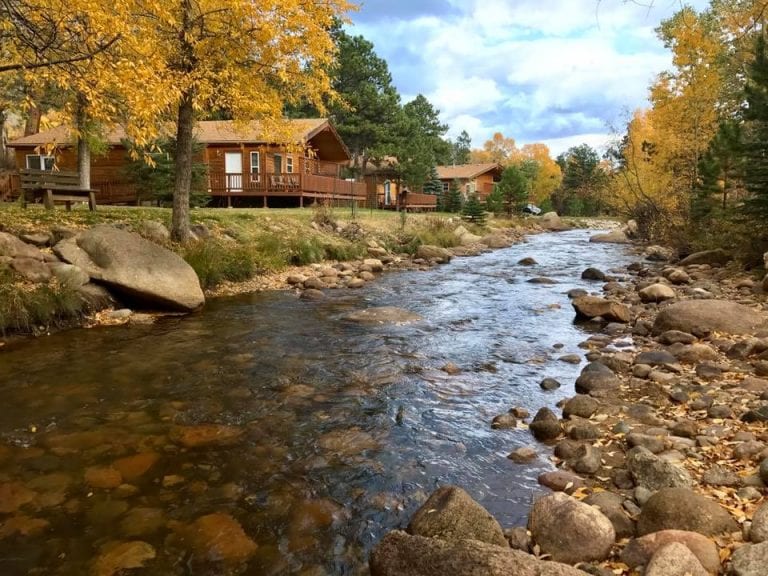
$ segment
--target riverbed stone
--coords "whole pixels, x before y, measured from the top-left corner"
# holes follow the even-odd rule
[[[512,451],[507,457],[509,459],[516,463],[521,464],[528,463],[536,459],[537,455],[536,451],[530,447],[521,447]]]
[[[538,264],[538,263],[534,258],[530,257],[524,257],[517,262],[518,265],[525,266],[533,266]]]
[[[552,378],[546,378],[540,382],[540,386],[543,390],[550,391],[558,389],[562,385],[556,379]]]
[[[544,213],[539,219],[539,223],[544,229],[552,231],[561,231],[570,229],[570,226],[564,222],[555,211]]]
[[[713,265],[723,265],[731,260],[731,255],[723,249],[715,249],[711,250],[706,250],[693,253],[680,260],[679,265],[684,266],[704,264]]]
[[[589,418],[599,409],[599,402],[590,396],[583,394],[577,394],[577,395],[567,400],[562,409],[564,418],[569,418],[573,416],[584,418]]]
[[[244,531],[239,522],[229,514],[219,512],[202,516],[196,519],[190,526],[176,526],[176,531],[194,552],[197,557],[212,562],[221,562],[231,565],[239,564],[249,559],[256,551],[258,546]]]
[[[752,518],[752,524],[750,532],[750,538],[751,542],[756,543],[768,542],[768,502],[763,502],[755,511]]]
[[[646,567],[644,572],[644,576],[709,576],[708,572],[701,564],[693,553],[684,545],[676,542],[672,542],[661,547],[655,553]]]
[[[429,261],[435,261],[439,263],[446,263],[450,262],[452,255],[450,251],[443,247],[423,244],[418,247],[416,251],[415,257]]]
[[[643,507],[638,522],[638,534],[645,535],[662,530],[671,529],[691,531],[709,536],[738,531],[739,526],[727,511],[716,502],[687,488],[663,488],[654,494]]]
[[[36,492],[29,489],[23,482],[4,482],[0,484],[0,513],[5,514],[13,513],[23,506],[33,501],[36,496]]]
[[[631,316],[629,308],[623,304],[610,300],[596,296],[587,295],[574,298],[571,303],[575,310],[578,317],[589,319],[600,317],[607,321],[626,323],[630,322]]]
[[[662,530],[631,540],[623,550],[621,556],[621,561],[631,568],[647,565],[657,550],[671,543],[678,543],[685,546],[693,554],[708,572],[715,573],[720,569],[720,560],[717,547],[712,539],[695,532],[679,530]]]
[[[535,501],[529,515],[528,526],[534,540],[540,547],[542,552],[551,556],[553,560],[570,564],[581,562],[600,561],[607,557],[615,540],[615,532],[611,521],[597,509],[562,493],[555,493],[540,498]]]
[[[563,470],[557,470],[549,472],[545,472],[539,475],[537,480],[540,485],[547,487],[556,492],[564,492],[569,494],[580,488],[586,486],[584,479],[577,475]]]
[[[509,413],[505,413],[497,416],[493,418],[491,425],[492,429],[513,429],[517,427],[517,420],[513,415]]]
[[[648,303],[653,302],[661,302],[667,300],[674,299],[676,296],[674,289],[667,285],[660,283],[656,283],[648,286],[639,291],[638,294],[642,302]]]
[[[689,333],[702,338],[714,332],[734,334],[747,334],[753,332],[766,321],[765,316],[752,308],[738,303],[725,300],[705,299],[697,299],[673,303],[666,307],[657,315],[653,327],[653,334],[660,334],[669,330],[677,330]]]
[[[110,542],[103,546],[101,554],[94,560],[91,570],[92,576],[115,576],[127,570],[143,568],[147,562],[155,558],[156,554],[155,548],[146,542],[142,541],[130,541],[126,542]]]
[[[589,242],[596,243],[611,243],[626,244],[630,242],[630,240],[622,229],[616,229],[609,232],[596,234],[589,238]]]
[[[173,442],[187,448],[198,448],[216,446],[230,446],[239,442],[244,434],[246,429],[235,426],[219,424],[199,424],[195,425],[183,426],[179,425],[172,428],[169,435]]]
[[[543,407],[537,413],[532,421],[529,425],[529,429],[535,438],[540,441],[547,441],[556,439],[561,434],[561,426],[558,418],[549,408]]]
[[[157,452],[148,451],[121,458],[112,463],[112,467],[119,471],[125,481],[130,482],[134,482],[140,479],[160,460],[160,456]]]
[[[465,540],[457,542],[448,542],[435,538],[427,538],[395,530],[387,534],[372,550],[369,563],[371,576],[585,576],[585,572],[561,563],[541,560],[530,554],[511,548],[507,545],[497,546],[473,540]]]
[[[148,537],[158,532],[165,527],[166,521],[165,515],[163,510],[159,508],[140,507],[129,510],[120,522],[120,531],[126,537],[131,538]]]
[[[733,552],[731,559],[731,573],[735,576],[765,576],[766,570],[766,566],[768,566],[768,542],[764,542],[759,544],[744,545]]]
[[[111,489],[116,488],[123,483],[123,478],[119,471],[111,467],[94,466],[87,468],[84,475],[86,484],[93,488],[104,489]]]
[[[106,225],[99,225],[82,232],[74,238],[62,241],[54,246],[54,251],[59,258],[82,269],[94,280],[104,284],[124,298],[139,305],[154,306],[183,311],[193,311],[203,306],[205,299],[196,273],[180,256],[134,233]]]
[[[411,519],[407,531],[414,535],[439,539],[450,542],[456,542],[464,540],[475,540],[501,546],[507,545],[502,529],[498,522],[484,507],[471,498],[467,492],[456,486],[444,486],[437,489],[416,512]]]
[[[617,539],[628,538],[635,535],[635,527],[634,522],[626,513],[622,505],[624,497],[619,494],[605,491],[606,492],[596,492],[587,497],[583,502],[599,509],[613,524]]]
[[[626,456],[626,466],[636,484],[651,490],[659,490],[663,488],[688,487],[693,486],[693,481],[686,470],[668,461],[657,456],[647,449],[641,446],[637,446],[629,451]]]
[[[589,362],[582,370],[580,375],[576,381],[575,386],[576,392],[580,394],[589,394],[594,391],[616,389],[619,385],[619,380],[610,368],[600,362]]]
[[[768,486],[768,456],[762,460],[759,466],[759,475],[762,481]]]
[[[392,306],[384,306],[382,307],[373,307],[352,312],[343,317],[348,321],[366,324],[386,324],[390,323],[397,324],[402,324],[420,321],[422,317],[415,313],[405,309]]]
[[[90,277],[83,270],[76,266],[62,262],[47,263],[52,276],[56,278],[59,283],[70,288],[79,288],[90,282]]]
[[[604,281],[606,280],[606,276],[604,272],[598,269],[593,267],[589,267],[582,272],[581,277],[583,279],[589,280]]]

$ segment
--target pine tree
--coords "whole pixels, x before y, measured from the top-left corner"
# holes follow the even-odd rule
[[[445,197],[444,207],[445,211],[456,213],[461,211],[463,201],[458,181],[454,180],[451,184],[446,199]]]
[[[485,223],[486,216],[484,207],[475,193],[469,196],[469,197],[462,208],[462,216],[466,219],[474,223],[481,225]]]
[[[744,150],[745,170],[745,184],[749,195],[744,208],[749,217],[762,224],[768,221],[768,56],[766,52],[766,42],[762,35],[758,35],[756,43],[756,52],[755,59],[749,68],[745,94],[746,106],[744,110],[745,126]]]

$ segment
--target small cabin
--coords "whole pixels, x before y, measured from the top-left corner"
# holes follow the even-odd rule
[[[444,196],[448,192],[453,183],[457,182],[462,196],[466,199],[475,193],[480,201],[485,201],[493,191],[495,184],[501,180],[503,168],[499,163],[484,163],[482,164],[468,164],[437,167],[438,177],[442,183]]]
[[[328,119],[286,119],[280,138],[269,136],[258,120],[241,125],[230,121],[199,121],[194,128],[195,140],[203,146],[200,160],[208,166],[208,190],[213,206],[268,206],[281,207],[300,206],[317,201],[339,204],[364,204],[366,200],[366,184],[341,178],[342,169],[349,163],[350,153]],[[138,203],[140,198],[126,168],[130,161],[123,127],[115,127],[106,134],[107,151],[102,154],[94,154],[91,160],[91,186],[97,190],[98,204],[123,203]],[[60,126],[52,129],[12,141],[8,146],[14,149],[17,168],[76,170],[77,166],[75,139],[69,126]]]

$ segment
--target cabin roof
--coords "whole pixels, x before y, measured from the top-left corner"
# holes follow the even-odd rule
[[[491,171],[501,173],[502,169],[501,165],[497,163],[484,163],[480,164],[468,164],[448,166],[437,166],[438,178],[442,180],[465,179],[473,179],[481,175]]]
[[[266,137],[262,122],[254,121],[238,124],[232,121],[198,121],[195,127],[195,137],[200,143],[208,145],[218,145],[252,143],[260,144],[275,143],[300,143],[305,144],[311,141],[315,144],[323,143],[335,147],[336,160],[345,160],[349,158],[349,152],[337,132],[326,118],[316,118],[312,119],[285,119],[284,128],[279,128],[273,136]],[[31,135],[20,138],[8,143],[9,147],[43,146],[54,144],[61,146],[69,146],[74,144],[75,140],[72,128],[66,124]],[[123,127],[118,125],[109,130],[106,135],[106,144],[111,145],[121,145],[127,136]]]

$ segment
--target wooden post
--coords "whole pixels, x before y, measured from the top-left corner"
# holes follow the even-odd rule
[[[45,208],[49,210],[54,210],[53,191],[49,189],[45,191],[44,200],[44,204]]]

